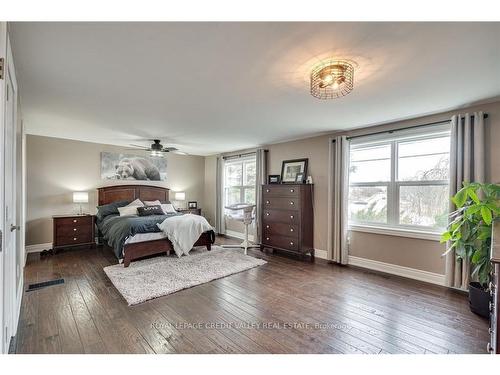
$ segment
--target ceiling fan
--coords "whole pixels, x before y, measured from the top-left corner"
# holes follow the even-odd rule
[[[162,157],[167,153],[172,152],[177,154],[186,155],[188,154],[183,152],[182,152],[177,149],[178,148],[172,147],[168,147],[164,146],[161,144],[161,140],[155,139],[154,139],[152,144],[148,147],[133,144],[129,145],[135,148],[130,149],[128,150],[133,150],[137,151],[137,150],[149,152],[152,157]]]

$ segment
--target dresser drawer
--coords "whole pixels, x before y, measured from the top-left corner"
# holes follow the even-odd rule
[[[263,221],[264,225],[266,224],[280,222],[284,223],[297,224],[299,223],[299,212],[292,210],[279,210],[267,209],[264,207],[263,217]]]
[[[279,223],[270,223],[264,222],[263,227],[263,235],[267,237],[268,236],[282,235],[291,237],[298,238],[299,231],[299,227],[293,224]]]
[[[63,226],[73,227],[84,226],[88,226],[93,224],[93,220],[92,216],[84,216],[80,217],[60,218],[55,219],[55,225],[59,228]]]
[[[89,225],[85,225],[87,226],[80,225],[82,226],[58,226],[56,229],[56,235],[59,236],[73,236],[77,235],[81,236],[84,235],[91,234],[92,230],[91,226]]]
[[[281,209],[292,209],[298,207],[299,207],[299,202],[301,201],[297,198],[289,197],[264,197],[263,200],[263,205],[264,209],[268,208]]]
[[[300,189],[300,188],[296,186],[277,185],[275,186],[271,185],[267,185],[263,187],[263,196],[266,197],[278,196],[287,197],[299,197]]]
[[[89,243],[92,243],[94,240],[91,233],[87,233],[87,234],[76,235],[72,236],[57,236],[56,239],[55,246],[73,245]]]
[[[299,247],[298,240],[295,238],[276,235],[264,235],[263,238],[263,243],[264,245],[268,245],[279,248],[290,250],[298,251]]]

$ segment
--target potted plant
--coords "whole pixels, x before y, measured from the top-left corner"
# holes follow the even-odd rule
[[[489,317],[489,293],[488,286],[490,278],[491,265],[490,260],[490,253],[492,229],[492,223],[500,214],[499,200],[500,196],[500,186],[496,184],[464,183],[464,187],[451,198],[457,209],[450,214],[450,220],[446,231],[442,234],[441,242],[450,242],[450,245],[444,255],[455,249],[456,258],[469,261],[472,267],[471,280],[469,284],[469,300],[471,311],[485,317]]]

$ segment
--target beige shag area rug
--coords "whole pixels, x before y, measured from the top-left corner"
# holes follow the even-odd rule
[[[253,268],[265,264],[264,260],[244,255],[243,250],[237,249],[225,249],[219,246],[212,246],[212,250],[208,251],[204,248],[194,248],[189,255],[179,258],[175,256],[160,256],[131,263],[129,267],[125,268],[120,264],[105,267],[104,271],[114,285],[130,305],[134,305],[188,288]]]

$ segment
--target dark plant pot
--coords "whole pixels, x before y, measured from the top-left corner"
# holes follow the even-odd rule
[[[489,307],[490,298],[490,294],[480,283],[476,282],[469,282],[469,300],[470,310],[475,313],[485,318],[489,318],[490,314]]]

